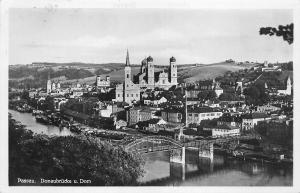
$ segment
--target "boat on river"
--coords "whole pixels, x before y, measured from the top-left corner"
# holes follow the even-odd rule
[[[37,122],[44,124],[48,124],[46,125],[51,124],[52,124],[52,121],[47,118],[46,116],[42,115],[38,115],[35,117]]]

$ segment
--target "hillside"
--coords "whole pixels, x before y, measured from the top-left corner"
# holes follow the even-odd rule
[[[91,84],[95,82],[96,75],[110,76],[112,82],[120,82],[124,80],[124,64],[120,63],[93,64],[77,63],[34,63],[27,65],[11,65],[9,68],[9,80],[15,82],[30,82],[31,85],[34,81],[35,86],[39,86],[44,85],[46,81],[50,72],[51,79],[59,80],[63,83],[75,83],[75,82]],[[250,68],[257,64],[251,64],[239,65],[232,63],[220,62],[222,63],[206,64],[178,64],[178,82],[193,82],[197,80],[210,79],[222,75],[228,71],[237,71],[241,69]],[[138,65],[132,65],[132,74],[136,74],[139,72],[140,66]],[[160,71],[169,67],[167,66],[156,66],[155,70]]]
[[[180,69],[179,67],[178,70],[179,81],[188,82],[194,82],[198,80],[200,80],[211,79],[221,75],[225,74],[225,72],[230,71],[234,72],[243,69],[252,67],[258,64],[250,64],[246,66],[244,64],[243,66],[230,63],[228,63],[222,62],[224,63],[218,63],[206,65],[185,67],[183,65]]]

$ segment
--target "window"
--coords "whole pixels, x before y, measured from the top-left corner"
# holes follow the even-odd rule
[[[215,116],[215,113],[211,113],[211,116]]]
[[[188,114],[188,116],[192,117],[192,114]]]
[[[138,97],[138,94],[136,94],[136,97]]]
[[[181,119],[181,114],[179,112],[178,117],[178,119]]]
[[[198,114],[194,114],[195,117],[198,117]]]
[[[165,80],[163,80],[163,84],[165,84]]]
[[[129,74],[127,74],[127,78],[129,78]]]
[[[133,97],[133,94],[131,94],[131,97]]]
[[[127,97],[129,97],[129,94],[127,94]]]
[[[118,97],[120,97],[120,94],[118,94]]]

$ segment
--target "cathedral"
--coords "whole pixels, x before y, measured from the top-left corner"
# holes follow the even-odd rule
[[[173,86],[177,86],[177,70],[176,59],[173,57],[170,58],[170,63],[168,69],[168,71],[164,70],[159,72],[155,72],[154,64],[153,62],[153,58],[150,56],[141,61],[141,65],[140,72],[132,78],[130,62],[129,61],[129,54],[127,49],[126,63],[124,71],[125,73],[125,78],[124,83],[116,86],[116,101],[121,102],[126,102],[130,104],[134,101],[140,101],[140,95],[141,91],[148,89],[161,88],[166,90]]]
[[[46,91],[49,95],[52,91],[53,92],[59,90],[61,86],[60,83],[61,82],[54,82],[54,81],[52,82],[50,78],[50,75],[48,74],[47,86]]]

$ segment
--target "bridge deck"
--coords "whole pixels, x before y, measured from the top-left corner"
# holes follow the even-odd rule
[[[207,148],[212,144],[218,143],[216,144],[225,143],[234,140],[238,140],[253,139],[256,137],[250,136],[233,136],[225,138],[218,138],[209,140],[207,139],[191,141],[190,142],[182,143],[173,139],[165,137],[155,136],[149,136],[151,137],[146,136],[148,137],[138,139],[137,142],[133,141],[130,142],[130,146],[128,143],[128,146],[124,145],[125,149],[127,146],[128,148],[126,149],[132,152],[138,152],[143,153],[161,151],[169,151],[172,149],[178,149],[182,147],[189,148],[187,147],[202,148]],[[141,148],[140,146],[138,149],[136,144],[144,142],[148,142],[153,143],[152,145],[147,145]],[[168,146],[164,143],[157,143],[160,141],[169,142]]]

